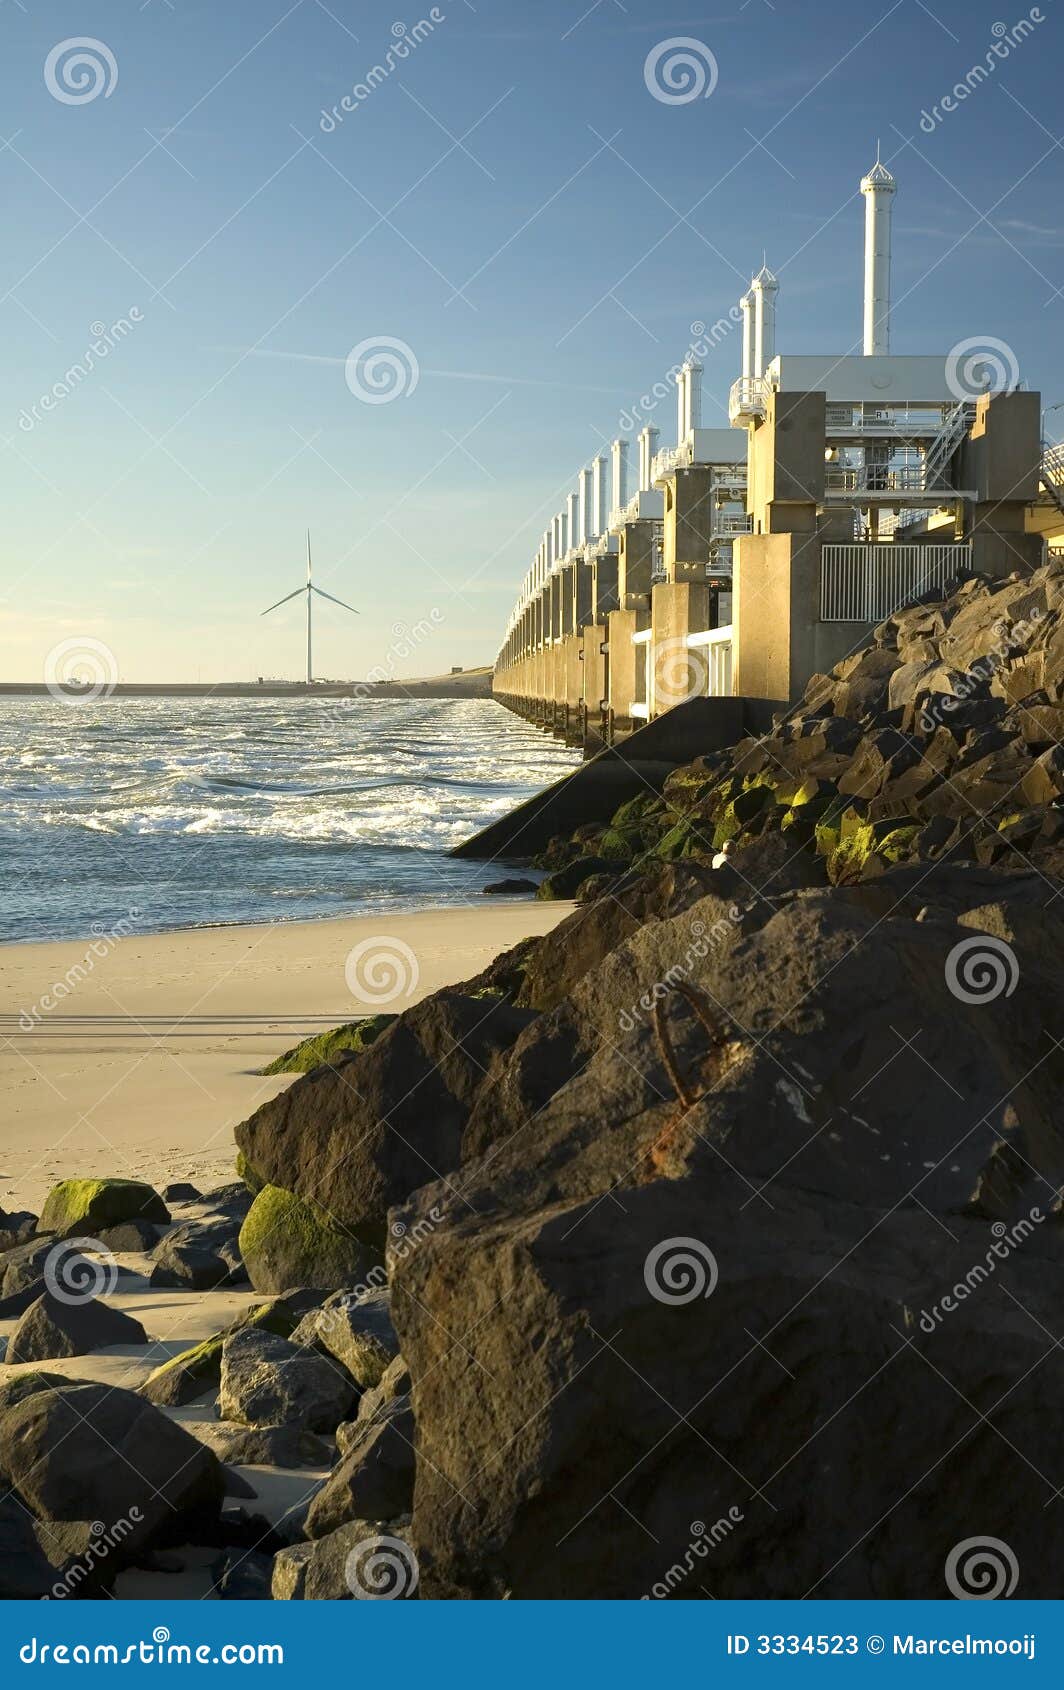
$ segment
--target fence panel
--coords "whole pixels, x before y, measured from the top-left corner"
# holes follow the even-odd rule
[[[971,549],[966,543],[939,544],[858,543],[823,545],[821,567],[821,620],[878,623],[921,594],[965,572],[970,567]]]

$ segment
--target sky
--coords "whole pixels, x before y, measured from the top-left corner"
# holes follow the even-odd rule
[[[614,436],[631,404],[687,352],[695,324],[726,314],[765,255],[779,277],[777,350],[798,353],[859,351],[863,207],[857,187],[879,144],[895,178],[893,351],[944,354],[969,336],[1001,342],[1048,407],[1064,399],[1064,156],[1059,96],[1063,28],[1055,0],[889,0],[733,0],[704,7],[666,0],[393,0],[0,0],[3,402],[0,424],[0,679],[33,681],[105,663],[122,682],[301,676],[305,656],[302,601],[259,613],[302,583],[307,526],[313,530],[316,582],[360,613],[317,601],[315,673],[331,678],[431,674],[493,660],[524,571],[581,466]],[[733,332],[705,357],[704,424],[721,427],[740,352]],[[1034,23],[949,112],[941,102],[1022,18]],[[674,439],[674,403],[651,419]],[[1064,408],[1047,416],[1047,432],[1064,436]]]

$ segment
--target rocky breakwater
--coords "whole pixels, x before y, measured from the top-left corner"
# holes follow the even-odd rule
[[[1024,582],[969,582],[949,598],[903,609],[766,736],[677,771],[666,792],[553,849],[562,867],[593,859],[588,900],[550,934],[500,958],[483,976],[400,1015],[366,1048],[309,1073],[237,1130],[246,1167],[384,1252],[393,1320],[411,1385],[408,1422],[416,1458],[412,1518],[404,1530],[426,1594],[450,1597],[930,1597],[962,1593],[976,1539],[1005,1591],[1059,1596],[1063,1477],[1052,1403],[1064,1383],[1057,1338],[1064,1269],[1059,956],[1064,934],[1055,730],[1064,692],[1061,572],[1052,569]]]

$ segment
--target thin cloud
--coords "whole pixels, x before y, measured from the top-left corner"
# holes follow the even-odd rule
[[[615,396],[628,390],[615,387],[590,386],[573,383],[568,377],[560,377],[554,380],[530,378],[498,373],[446,370],[419,366],[420,376],[442,379],[550,389],[560,389]],[[334,356],[263,348],[239,348],[230,346],[208,347],[208,349],[272,360],[318,364],[342,368],[346,366],[346,358]]]

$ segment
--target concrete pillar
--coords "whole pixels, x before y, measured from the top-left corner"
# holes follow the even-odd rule
[[[631,707],[635,697],[636,649],[631,642],[639,624],[635,611],[617,610],[608,616],[608,655],[609,709],[615,724],[627,732],[632,724]]]
[[[966,538],[972,542],[972,568],[998,578],[1017,570],[1030,571],[1041,566],[1042,535],[1026,532],[1026,509],[1038,497],[1041,454],[1041,395],[1035,392],[1018,391],[984,395],[978,400],[975,419],[957,458],[957,484],[976,493],[976,503],[965,508]]]
[[[707,665],[704,649],[687,647],[687,636],[708,626],[709,592],[707,585],[688,583],[659,583],[653,588],[651,615],[652,641],[649,706],[652,717],[707,692]]]
[[[816,525],[816,508],[824,495],[824,458],[826,434],[826,400],[823,392],[768,392],[765,418],[751,431],[748,461],[749,476],[747,501],[755,534],[813,529]]]
[[[621,532],[618,559],[618,597],[620,609],[648,608],[654,562],[654,523],[647,518],[624,524]],[[640,601],[637,606],[631,602],[632,598]]]
[[[713,513],[713,472],[709,465],[698,465],[687,468],[679,468],[667,479],[664,489],[663,563],[666,579],[672,581],[704,577],[709,559]]]

